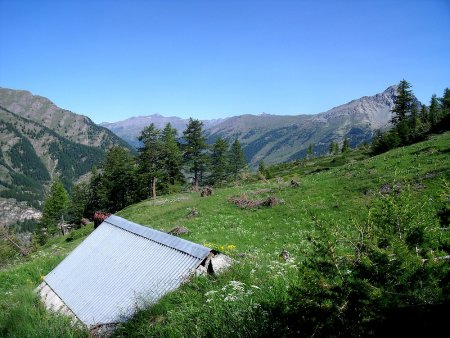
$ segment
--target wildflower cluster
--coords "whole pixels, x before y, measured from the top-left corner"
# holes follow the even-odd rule
[[[245,298],[252,295],[255,291],[260,290],[260,287],[253,285],[247,286],[244,282],[236,281],[232,280],[218,291],[212,290],[204,294],[206,298],[206,304],[216,300],[220,300],[226,302],[232,302],[241,301]]]
[[[222,252],[230,252],[235,250],[236,248],[236,246],[231,244],[222,245],[214,243],[208,242],[204,243],[203,245],[206,247]]]

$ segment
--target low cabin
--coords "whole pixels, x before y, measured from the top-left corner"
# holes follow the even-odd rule
[[[201,245],[129,221],[117,216],[111,215],[99,226],[52,271],[45,277],[37,290],[47,309],[66,314],[83,323],[90,328],[113,325],[125,321],[131,317],[138,308],[156,302],[167,293],[176,289],[194,275],[204,273],[217,273],[232,262],[229,258]]]

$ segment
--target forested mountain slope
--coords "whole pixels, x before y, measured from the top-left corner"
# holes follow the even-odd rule
[[[115,145],[119,145],[126,146],[126,143],[107,129],[99,126],[92,122],[88,117],[76,114],[72,112],[57,106],[47,98],[33,94],[27,91],[9,89],[0,87],[0,106],[17,115],[38,123],[52,130],[59,135],[73,142],[85,145],[97,147],[105,150]]]
[[[0,181],[1,187],[0,196],[17,199],[19,201],[26,201],[34,207],[39,207],[44,195],[44,187],[57,173],[66,186],[70,186],[72,182],[91,170],[92,166],[102,160],[105,153],[102,149],[73,142],[61,136],[52,130],[40,124],[17,115],[5,109],[0,106],[0,140],[1,144],[0,161]]]

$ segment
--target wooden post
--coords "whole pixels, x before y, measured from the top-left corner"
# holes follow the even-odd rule
[[[155,177],[153,177],[152,184],[152,198],[155,199],[156,199],[156,182],[157,178]]]

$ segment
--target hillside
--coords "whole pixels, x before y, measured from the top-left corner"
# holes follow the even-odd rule
[[[391,86],[381,93],[371,96],[366,96],[334,108],[326,112],[314,115],[282,116],[265,114],[259,115],[244,115],[231,118],[207,130],[210,142],[219,137],[231,140],[237,137],[243,145],[246,157],[249,163],[255,167],[260,160],[270,164],[293,160],[305,157],[309,144],[314,144],[314,153],[318,155],[327,153],[329,145],[333,140],[341,143],[345,137],[349,138],[351,146],[354,147],[366,141],[370,141],[376,129],[386,127],[391,117],[391,111],[396,91],[396,86]]]
[[[102,160],[104,156],[104,150],[95,147],[91,147],[73,142],[66,139],[50,129],[30,120],[21,117],[0,107],[0,140],[1,144],[0,163],[0,183],[1,189],[0,196],[28,202],[30,205],[38,208],[44,196],[44,187],[56,173],[60,174],[61,179],[67,187],[74,181],[91,170],[92,166]]]
[[[450,164],[450,133],[430,137],[428,141],[396,149],[375,157],[368,157],[360,150],[349,154],[292,162],[274,169],[275,178],[269,181],[251,181],[227,188],[215,190],[213,196],[204,199],[196,193],[178,194],[141,202],[120,211],[118,215],[135,222],[166,231],[176,226],[184,226],[191,231],[185,238],[224,252],[234,258],[234,267],[219,277],[199,277],[164,298],[159,304],[141,311],[117,332],[117,336],[253,336],[285,334],[295,336],[295,332],[284,331],[282,314],[288,313],[285,307],[305,278],[299,269],[305,269],[313,258],[321,260],[319,244],[310,239],[320,234],[323,228],[332,230],[330,242],[357,239],[363,226],[382,219],[385,208],[389,207],[391,217],[406,227],[416,224],[426,224],[425,231],[428,237],[449,225],[441,213],[449,198]],[[39,336],[88,336],[82,328],[70,328],[65,319],[43,312],[31,290],[39,283],[40,277],[48,272],[93,229],[84,228],[68,236],[54,239],[29,259],[20,259],[0,269],[0,335],[16,337],[27,336],[31,332]],[[241,209],[229,201],[231,196],[256,200],[274,196],[280,203],[271,208]],[[448,262],[437,260],[427,266],[422,274],[404,277],[416,281],[403,293],[411,292],[426,275],[448,270]],[[426,324],[422,315],[412,312],[395,327],[393,332],[414,333],[414,328]],[[418,246],[408,262],[408,268],[422,266],[422,258],[445,254],[445,247],[431,252],[422,252]],[[327,289],[327,295],[334,294],[325,281],[313,285],[314,290]],[[387,297],[392,294],[369,288],[371,297]],[[323,310],[340,309],[344,303],[335,304],[325,303]],[[198,216],[193,218],[186,217],[192,207],[198,211]],[[404,268],[399,267],[391,271],[382,271],[380,277],[387,273],[402,272]],[[286,261],[279,257],[284,249],[291,257]],[[426,327],[430,336],[440,327]],[[443,315],[437,315],[436,322],[442,326]],[[433,294],[426,294],[424,299],[432,303]],[[290,179],[300,182],[298,187],[291,186]],[[324,265],[324,271],[331,271],[334,265]],[[347,257],[350,249],[344,246],[343,257]],[[366,309],[358,315],[366,316],[370,311]],[[445,238],[447,232],[441,230],[440,235]],[[345,270],[348,275],[353,271]]]
[[[45,195],[45,187],[57,174],[68,189],[77,180],[91,170],[92,166],[102,161],[107,149],[117,144],[130,149],[129,145],[105,128],[99,127],[87,118],[59,108],[46,98],[35,96],[28,92],[0,88],[0,203],[5,206],[0,213],[1,218],[0,225],[11,224],[15,221],[35,217],[38,213]]]
[[[107,129],[99,126],[92,122],[88,117],[76,114],[72,112],[57,106],[47,98],[33,94],[27,91],[9,89],[0,87],[0,106],[5,109],[21,117],[31,120],[44,126],[52,130],[59,135],[75,143],[106,149],[116,145],[126,146],[127,144]]]

